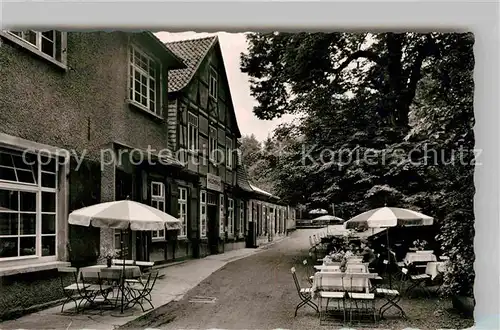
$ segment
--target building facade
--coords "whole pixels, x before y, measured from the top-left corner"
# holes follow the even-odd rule
[[[237,122],[218,38],[210,37],[167,43],[166,46],[186,63],[187,68],[169,71],[170,82],[168,87],[169,105],[168,119],[169,143],[172,151],[185,165],[185,172],[190,174],[194,180],[190,182],[184,178],[175,177],[174,181],[180,188],[192,184],[185,192],[185,198],[191,202],[191,206],[181,210],[178,214],[185,228],[178,237],[179,248],[191,252],[194,257],[201,257],[245,246],[245,202],[238,197],[237,172],[239,166],[237,141],[241,136]]]
[[[238,153],[240,135],[219,42],[216,37],[163,44],[152,33],[97,32],[93,33],[39,32],[35,31],[15,32],[2,31],[0,35],[2,43],[0,49],[0,276],[54,269],[69,262],[77,265],[97,259],[103,249],[114,248],[128,259],[147,260],[159,263],[191,257],[201,257],[243,247],[254,247],[286,234],[290,226],[290,209],[276,197],[249,184]],[[152,206],[181,219],[181,231],[136,232],[71,226],[67,223],[68,213],[84,206],[127,198]]]
[[[182,166],[173,159],[161,156],[162,165],[152,165],[136,162],[134,157],[143,157],[142,150],[152,157],[159,157],[151,149],[160,150],[168,147],[167,124],[166,119],[168,70],[185,67],[183,63],[151,33],[124,33],[120,32],[70,33],[55,31],[40,32],[34,31],[15,32],[1,31],[0,36],[2,43],[0,50],[0,240],[0,276],[55,268],[68,260],[77,260],[71,254],[87,253],[96,256],[102,248],[114,245],[116,240],[130,245],[134,238],[132,234],[118,236],[113,230],[78,228],[67,224],[68,213],[74,209],[100,202],[111,201],[128,197],[138,200],[149,199],[156,186],[149,186],[149,178],[155,171],[168,174]],[[131,258],[142,252],[128,248],[127,252]]]

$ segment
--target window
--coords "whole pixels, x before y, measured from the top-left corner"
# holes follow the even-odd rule
[[[187,236],[187,189],[182,187],[179,187],[179,196],[178,200],[179,210],[179,218],[181,222],[182,227],[181,228],[180,237],[184,237]]]
[[[197,151],[198,149],[198,117],[195,115],[189,112],[188,115],[188,146],[189,150],[193,151]]]
[[[200,236],[202,237],[206,237],[207,231],[207,195],[206,191],[202,190],[200,193]]]
[[[217,197],[214,193],[208,192],[207,195],[207,205],[217,206]]]
[[[151,182],[151,206],[165,212],[165,187],[164,183],[160,182]],[[152,231],[152,240],[165,240],[165,230],[159,230],[157,231]]]
[[[159,64],[150,57],[132,45],[130,51],[130,69],[129,73],[130,85],[130,100],[138,107],[156,115],[161,116],[161,87],[159,89],[161,76],[160,75],[161,70]]]
[[[220,212],[219,216],[220,220],[220,226],[219,230],[220,234],[223,234],[225,230],[225,226],[224,209],[224,195],[222,194],[220,194],[219,199],[220,203],[219,204]]]
[[[209,86],[209,94],[212,98],[217,99],[217,74],[216,70],[212,67],[210,71]]]
[[[249,224],[247,224],[251,221],[255,221],[254,212],[253,210],[254,208],[252,201],[248,201],[247,204],[247,220],[245,223],[245,231],[248,232],[249,228]],[[255,227],[255,224],[254,225]]]
[[[228,199],[228,233],[231,237],[233,235],[234,231],[234,200],[229,198]]]
[[[66,62],[63,59],[63,54],[65,51],[66,36],[65,32],[53,30],[46,31],[44,32],[32,30],[28,30],[24,31],[8,31],[9,35],[13,36],[13,41],[22,45],[29,49],[34,50],[43,54],[51,59],[53,59],[61,63]]]
[[[245,225],[244,218],[245,217],[244,210],[244,203],[245,202],[241,201],[239,203],[239,233],[241,237],[245,232],[245,230],[244,223]]]
[[[209,128],[209,159],[213,162],[215,162],[217,157],[216,158],[217,146],[217,129],[211,126]]]
[[[233,164],[232,153],[232,141],[231,139],[227,137],[226,140],[226,166],[231,169]]]
[[[56,236],[57,228],[56,224],[57,214],[57,168],[55,159],[41,156],[29,155],[3,149],[0,152],[0,260],[7,258],[11,259],[30,257],[41,257],[56,256]]]

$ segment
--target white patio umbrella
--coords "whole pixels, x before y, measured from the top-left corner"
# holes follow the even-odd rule
[[[392,207],[383,207],[381,208],[373,209],[358,215],[345,222],[343,226],[347,229],[353,229],[362,226],[370,228],[387,228],[401,226],[418,226],[433,225],[433,218],[431,217],[415,211],[407,209]],[[387,229],[386,232],[388,257],[390,261],[389,237]],[[392,283],[391,276],[389,276],[389,284],[392,289]]]
[[[316,209],[309,211],[309,214],[313,215],[316,214],[328,214],[328,211],[323,209]]]
[[[120,201],[106,202],[79,209],[72,212],[69,216],[69,223],[75,225],[87,226],[118,229],[129,229],[137,231],[163,230],[161,229],[174,230],[180,229],[181,225],[180,220],[162,211],[147,205],[137,202],[129,200],[122,200]]]
[[[119,201],[107,202],[86,207],[76,210],[69,214],[69,224],[81,226],[118,229],[122,230],[129,229],[136,231],[150,231],[167,229],[168,230],[177,230],[181,228],[181,224],[180,220],[168,214],[150,206],[137,202],[129,200],[123,200]],[[123,301],[124,283],[123,279],[121,284],[122,296],[121,313],[123,313]],[[122,246],[123,267],[125,270],[125,257]]]
[[[312,220],[314,221],[318,220],[319,221],[336,221],[341,223],[345,221],[344,220],[338,217],[331,215],[322,215]]]

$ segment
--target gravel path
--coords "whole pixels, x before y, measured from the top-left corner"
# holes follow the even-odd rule
[[[299,301],[290,272],[291,267],[295,265],[305,284],[305,272],[302,266],[302,261],[307,255],[308,242],[306,237],[319,230],[311,229],[304,229],[293,233],[291,239],[287,239],[256,255],[230,263],[212,275],[192,290],[181,300],[161,307],[145,317],[128,324],[121,328],[138,329],[152,328],[167,329],[327,329],[332,326],[320,326],[317,314],[309,307],[300,308],[297,318],[293,316],[295,307]],[[458,329],[473,326],[473,321],[464,319],[450,311],[451,302],[426,299],[402,300],[402,306],[409,317],[408,321],[392,318],[370,328],[383,328],[402,329],[409,326],[413,328],[426,329],[453,328]],[[216,298],[214,302],[191,302],[196,296]]]

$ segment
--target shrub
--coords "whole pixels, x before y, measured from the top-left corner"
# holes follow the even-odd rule
[[[468,210],[460,209],[454,211],[447,215],[441,229],[441,233],[437,238],[441,243],[441,247],[443,251],[450,259],[444,275],[444,294],[473,297],[473,288],[475,275],[473,266],[475,258],[473,242],[474,240],[474,216],[472,212]]]

